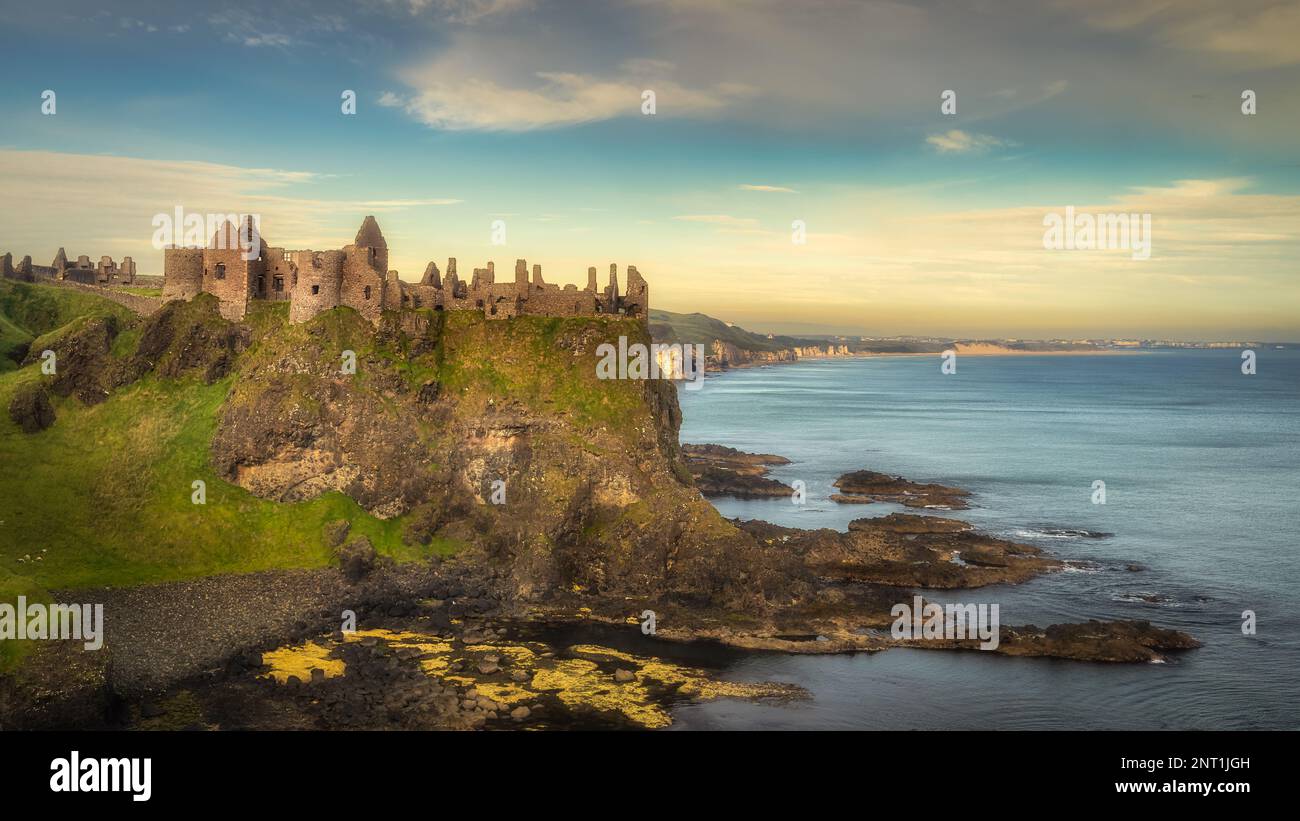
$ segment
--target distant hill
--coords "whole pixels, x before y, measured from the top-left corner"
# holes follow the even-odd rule
[[[734,326],[702,313],[683,314],[652,308],[649,313],[649,325],[653,341],[670,344],[687,343],[710,343],[714,340],[720,340],[742,350],[766,352],[773,352],[796,347],[818,345],[819,341],[786,336],[769,337]]]

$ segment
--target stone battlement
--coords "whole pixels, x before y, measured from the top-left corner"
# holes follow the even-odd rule
[[[530,272],[524,259],[517,260],[513,280],[496,283],[494,262],[473,270],[470,281],[459,278],[455,258],[449,259],[445,274],[431,261],[418,284],[401,282],[396,271],[388,270],[388,248],[374,216],[366,216],[352,244],[338,250],[290,250],[267,246],[250,220],[238,227],[228,221],[218,230],[207,248],[165,248],[163,299],[189,299],[202,291],[218,296],[223,317],[242,320],[251,299],[289,301],[291,322],[303,322],[340,304],[352,307],[376,325],[383,311],[418,307],[436,310],[481,310],[488,318],[506,318],[518,315],[635,317],[645,321],[648,315],[648,285],[633,265],[626,268],[626,290],[620,294],[616,265],[611,264],[608,285],[602,290],[597,287],[596,268],[589,267],[586,288],[544,282],[540,265],[534,265]]]

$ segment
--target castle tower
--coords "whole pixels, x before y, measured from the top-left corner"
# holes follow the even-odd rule
[[[532,271],[532,281],[533,285],[536,290],[543,290],[545,285],[542,275],[542,268],[540,264],[534,264]]]
[[[346,256],[341,289],[341,304],[354,308],[370,322],[377,324],[382,313],[385,300],[388,267],[388,247],[374,216],[367,216],[360,227],[353,244],[344,249]]]
[[[517,294],[526,294],[528,289],[528,277],[526,260],[517,258],[515,266],[515,282]]]
[[[593,292],[593,293],[598,291],[597,278],[597,270],[595,266],[590,266],[588,269],[588,282],[586,290]]]
[[[431,261],[428,264],[421,280],[421,285],[432,286],[439,289],[442,287],[439,269],[435,262]]]
[[[19,263],[16,270],[17,277],[21,280],[32,283],[35,279],[32,268],[32,263],[30,255],[25,255]]]
[[[55,277],[58,278],[60,273],[68,268],[68,259],[64,248],[60,247],[51,265],[54,270]]]
[[[307,251],[296,252],[298,276],[297,283],[290,292],[290,321],[294,323],[305,322],[321,312],[337,307],[341,302],[341,292],[346,256],[343,250],[317,252]]]
[[[195,248],[165,248],[164,253],[164,283],[162,296],[164,300],[189,300],[201,292],[203,286],[204,266],[204,250]]]
[[[12,264],[12,253],[6,252],[0,259],[0,276],[12,278],[14,275],[14,270]]]
[[[388,269],[388,246],[374,216],[366,216],[354,240],[354,245],[359,249],[367,249],[367,257],[370,264],[382,273],[386,273]]]
[[[204,263],[203,290],[218,297],[221,316],[233,321],[242,320],[247,310],[248,300],[262,290],[258,285],[264,282],[266,253],[264,244],[251,217],[238,227],[230,220],[225,221],[214,235],[203,255]]]

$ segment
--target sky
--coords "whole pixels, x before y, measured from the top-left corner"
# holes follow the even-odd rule
[[[60,245],[71,255],[132,255],[142,273],[161,273],[162,252],[152,245],[158,213],[256,213],[268,243],[288,248],[338,248],[350,243],[365,214],[377,216],[402,279],[418,280],[427,262],[456,257],[462,276],[490,260],[507,273],[517,258],[541,264],[547,282],[585,284],[587,266],[635,265],[650,283],[652,307],[706,314],[768,332],[1038,338],[1300,339],[1300,2],[1168,0],[972,0],[912,3],[785,0],[366,0],[252,3],[44,2],[4,8],[0,44],[7,61],[0,81],[0,248],[48,265]],[[1150,248],[1044,248],[1045,224],[1069,208],[1077,214],[1150,215]],[[356,92],[355,114],[342,112],[346,91]],[[1241,111],[1246,90],[1254,92],[1255,114]],[[54,114],[41,111],[46,90],[54,92]],[[496,222],[505,224],[504,244],[492,243]]]

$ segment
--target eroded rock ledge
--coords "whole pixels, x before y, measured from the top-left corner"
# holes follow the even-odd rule
[[[767,477],[769,466],[789,464],[789,460],[777,455],[748,453],[724,446],[708,444],[682,444],[681,451],[697,487],[705,497],[768,498],[790,497],[795,491],[791,486]]]
[[[837,503],[855,503],[892,502],[909,507],[960,510],[969,508],[967,498],[970,494],[965,490],[933,483],[920,484],[895,476],[868,470],[860,470],[841,475],[833,484],[842,491],[829,497]]]

